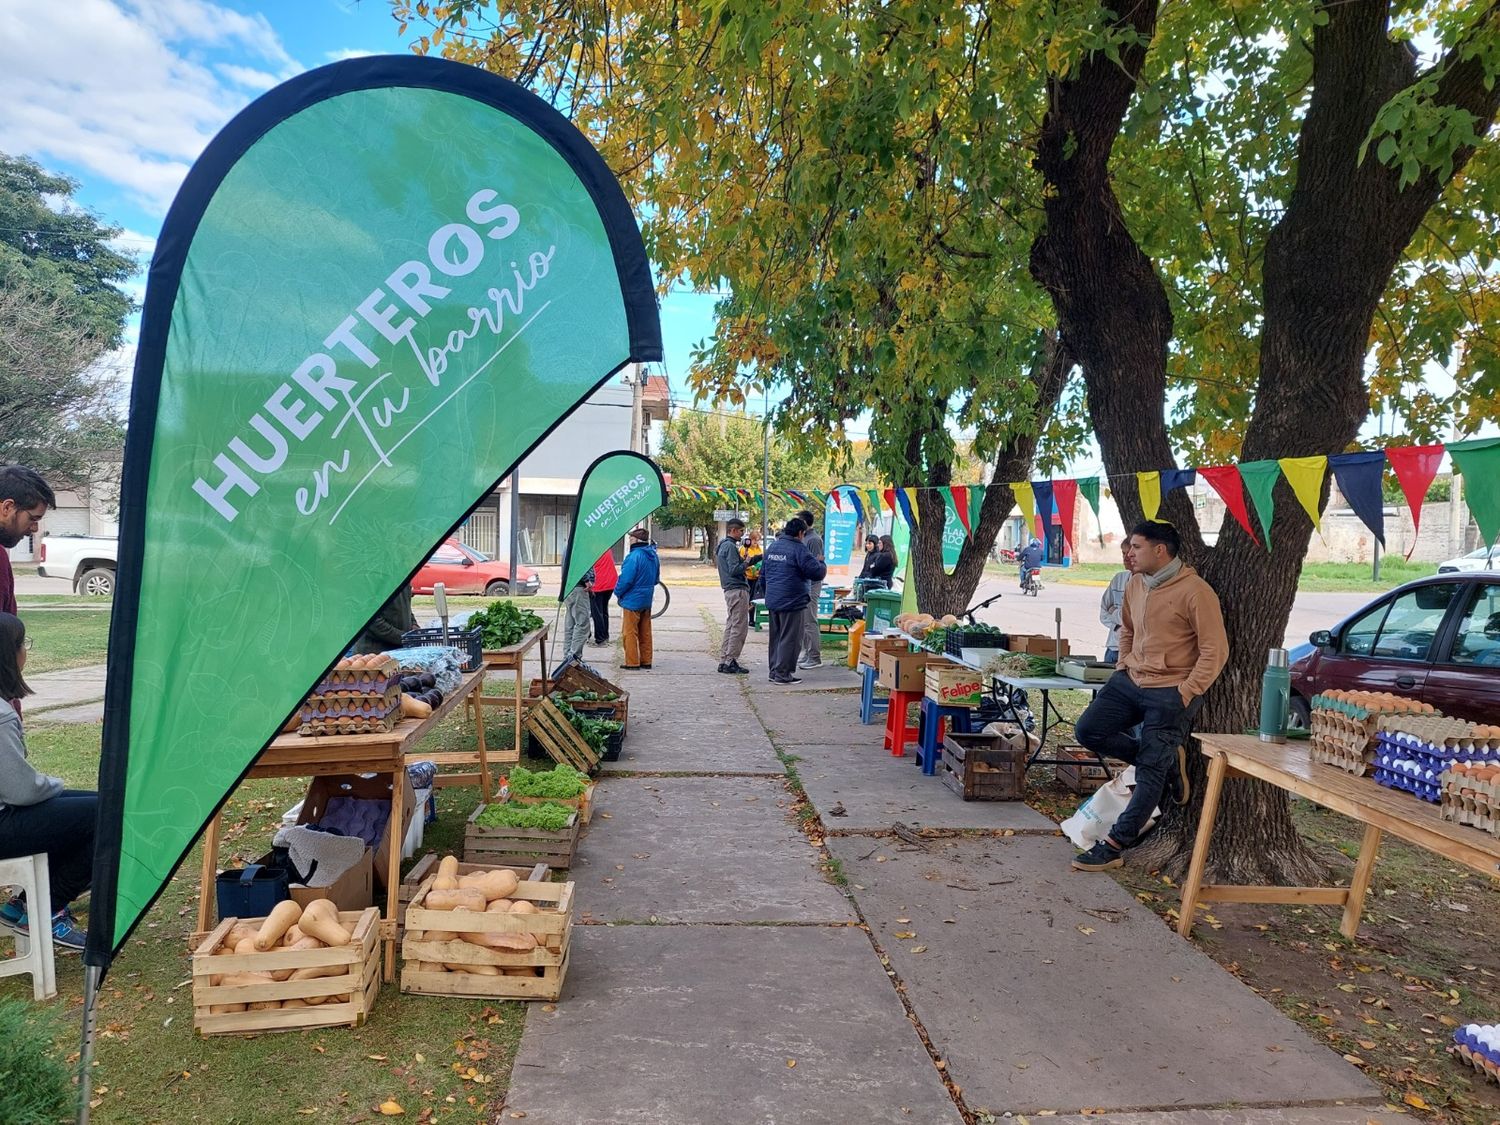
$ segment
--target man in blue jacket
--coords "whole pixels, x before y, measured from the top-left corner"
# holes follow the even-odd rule
[[[622,609],[622,630],[625,660],[621,670],[651,669],[653,660],[651,621],[651,607],[655,588],[660,578],[660,565],[656,546],[649,542],[648,532],[642,527],[629,532],[630,549],[620,570],[614,594]]]
[[[808,526],[799,518],[792,518],[764,553],[765,600],[770,619],[769,654],[770,681],[774,683],[793,684],[801,681],[794,673],[802,645],[804,612],[810,601],[809,582],[820,582],[827,575],[826,563],[812,556],[802,542]]]

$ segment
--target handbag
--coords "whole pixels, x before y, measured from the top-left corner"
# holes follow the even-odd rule
[[[259,918],[266,917],[277,903],[290,897],[288,873],[285,868],[251,864],[242,869],[227,870],[218,874],[215,882],[218,917]]]

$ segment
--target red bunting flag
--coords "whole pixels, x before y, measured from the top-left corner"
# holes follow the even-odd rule
[[[842,502],[840,496],[839,490],[836,488],[829,493],[830,500],[831,499],[836,510],[842,511]]]
[[[1066,478],[1053,481],[1054,497],[1065,541],[1070,551],[1073,547],[1073,532],[1078,485],[1076,479]]]
[[[972,534],[972,530],[968,508],[969,492],[967,486],[955,486],[950,489],[954,509],[968,536]]]
[[[1256,543],[1260,542],[1249,520],[1242,479],[1237,465],[1198,468],[1198,476],[1207,482],[1221,498],[1232,515]]]
[[[1401,487],[1412,513],[1413,525],[1412,546],[1405,556],[1409,560],[1416,544],[1421,509],[1427,492],[1439,468],[1445,448],[1440,444],[1424,446],[1390,446],[1386,448],[1386,456]]]
[[[893,514],[897,512],[896,492],[895,488],[885,488],[882,493],[885,503],[885,507],[890,510]]]

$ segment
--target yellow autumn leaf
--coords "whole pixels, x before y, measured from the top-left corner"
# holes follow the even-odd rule
[[[393,1100],[389,1099],[379,1105],[378,1109],[381,1114],[385,1116],[393,1116],[404,1115],[404,1110],[402,1106]]]
[[[1403,1101],[1408,1105],[1414,1108],[1421,1109],[1426,1109],[1430,1108],[1429,1106],[1421,1096],[1413,1092],[1410,1092],[1404,1095]]]

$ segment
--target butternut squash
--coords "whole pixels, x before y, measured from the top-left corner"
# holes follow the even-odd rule
[[[246,922],[237,922],[230,930],[225,940],[226,947],[232,950],[236,943],[245,938],[253,938],[257,936],[259,931],[259,926]]]
[[[533,903],[527,900],[519,900],[513,903],[509,913],[525,915],[535,915],[540,913],[538,907]]]
[[[483,893],[487,901],[506,898],[515,892],[519,884],[519,880],[515,873],[506,869],[497,869],[461,876],[458,881],[459,888],[476,889]]]
[[[459,935],[464,940],[482,947],[504,951],[524,952],[534,949],[537,944],[535,937],[527,933],[464,932]]]
[[[486,913],[510,913],[516,904],[511,900],[507,898],[501,898],[490,902],[486,908]]]
[[[239,940],[232,951],[234,954],[252,954],[260,951],[255,938],[251,937]]]
[[[440,860],[436,875],[451,877],[456,879],[459,874],[459,869],[460,865],[457,857],[452,855],[447,855]]]
[[[325,966],[311,966],[298,969],[292,973],[289,979],[293,981],[298,981],[343,975],[348,971],[348,966],[340,965],[327,965]]]
[[[474,975],[493,976],[503,975],[499,966],[480,964],[454,963],[446,963],[447,969],[454,972],[467,973]]]
[[[438,890],[434,888],[427,893],[421,904],[424,908],[436,911],[466,910],[476,913],[483,913],[487,905],[486,897],[482,892],[471,888],[462,888],[455,890]]]
[[[331,918],[324,912],[309,913],[304,911],[301,926],[306,934],[331,947],[340,947],[348,945],[351,939],[349,934],[335,917]]]
[[[525,977],[534,977],[538,975],[536,967],[526,966],[507,966],[502,969],[504,975],[508,976]]]
[[[459,940],[459,933],[451,931],[427,931],[426,936],[426,940],[432,942],[441,942]]]
[[[282,937],[282,945],[285,947],[290,947],[302,940],[306,936],[298,924],[293,924]]]
[[[424,701],[420,700],[409,694],[403,693],[400,699],[400,713],[403,718],[411,718],[424,719],[430,717],[432,713],[432,707]]]
[[[290,998],[281,1002],[282,1009],[305,1008],[309,1006],[306,1000],[302,998]]]
[[[298,924],[304,909],[293,900],[285,900],[276,904],[263,922],[254,941],[257,950],[267,951],[275,947],[292,924]]]
[[[448,891],[457,890],[459,887],[459,881],[456,877],[438,875],[433,879],[432,890]]]
[[[280,1001],[272,1000],[251,1002],[248,1006],[248,1010],[253,1011],[257,1011],[275,1009],[279,1009],[282,1005]]]
[[[237,987],[272,983],[271,973],[255,971],[228,973],[219,978],[219,983],[227,987]]]
[[[210,1014],[232,1014],[246,1011],[247,1005],[243,1003],[232,1003],[228,1004],[210,1005],[209,1010]]]

